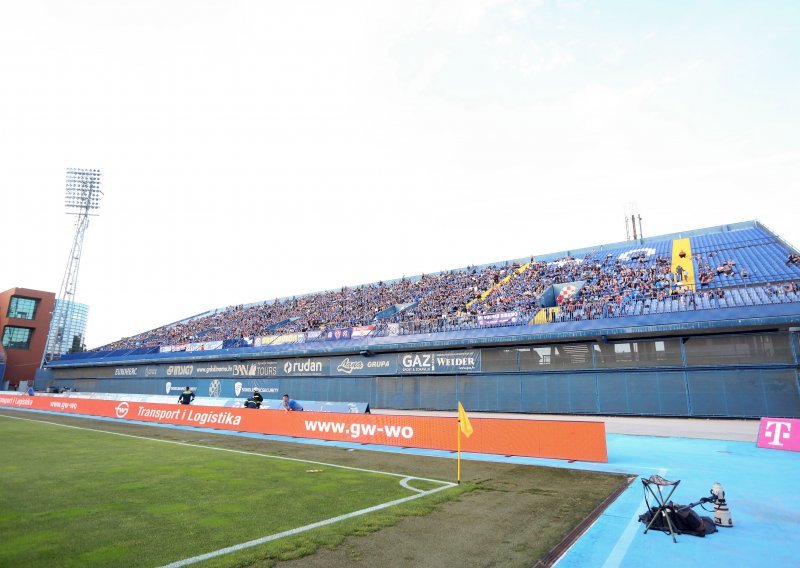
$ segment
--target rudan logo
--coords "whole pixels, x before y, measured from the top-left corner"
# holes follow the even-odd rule
[[[125,418],[129,410],[129,404],[123,401],[118,404],[115,408],[115,413],[118,418]]]
[[[768,421],[766,425],[765,433],[765,437],[772,439],[767,445],[780,447],[784,445],[782,440],[788,440],[790,437],[792,422]]]
[[[241,394],[242,390],[242,383],[238,381],[234,383],[234,388],[235,396],[237,396],[237,397]]]
[[[165,385],[165,389],[167,394],[170,394],[172,386],[172,383],[169,381],[167,381]]]
[[[285,374],[301,373],[320,373],[322,370],[322,363],[319,361],[313,361],[310,359],[302,361],[287,361],[284,365],[284,370]]]

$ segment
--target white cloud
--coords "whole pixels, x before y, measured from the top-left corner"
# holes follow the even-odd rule
[[[447,62],[447,57],[444,53],[436,52],[429,57],[415,77],[410,82],[408,88],[409,92],[417,95],[425,91],[438,72],[444,67]]]
[[[573,52],[569,49],[554,45],[546,46],[531,46],[531,54],[523,54],[519,58],[512,66],[515,70],[519,71],[524,78],[534,74],[551,72],[568,65],[574,61]]]
[[[427,28],[439,31],[451,31],[461,34],[465,34],[474,30],[482,23],[487,13],[492,7],[502,3],[502,0],[445,0],[433,4],[429,4],[432,8],[425,23]]]
[[[618,65],[628,51],[626,47],[619,43],[614,43],[605,50],[602,56],[602,61],[607,64],[612,65]]]
[[[73,230],[61,207],[65,167],[101,167],[107,192],[101,216],[93,220],[87,235],[78,298],[90,304],[89,343],[95,345],[213,307],[617,240],[623,235],[622,206],[636,199],[649,235],[757,216],[797,243],[794,203],[800,193],[797,146],[779,143],[775,151],[762,150],[764,132],[743,129],[735,137],[698,123],[678,95],[690,92],[693,106],[719,94],[712,82],[699,91],[684,59],[675,57],[632,72],[623,57],[617,80],[586,70],[586,38],[557,31],[547,20],[548,37],[514,28],[515,6],[487,3],[343,3],[186,2],[118,5],[73,1],[62,4],[17,3],[0,24],[0,75],[11,88],[0,90],[0,167],[5,185],[4,210],[4,233],[25,236],[24,247],[6,246],[2,288],[17,285],[57,290]],[[497,47],[493,40],[507,36],[515,40]],[[753,199],[754,190],[771,199]]]

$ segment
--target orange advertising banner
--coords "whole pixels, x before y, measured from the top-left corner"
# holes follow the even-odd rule
[[[212,407],[38,396],[0,395],[0,407],[12,407],[150,422],[275,435],[407,447],[455,451],[457,447],[457,418],[420,416],[297,412]],[[599,462],[608,462],[604,422],[482,418],[470,416],[474,434],[461,439],[461,451],[468,452]]]

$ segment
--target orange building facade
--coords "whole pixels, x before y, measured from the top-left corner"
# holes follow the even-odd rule
[[[12,288],[0,293],[0,336],[5,353],[6,365],[3,381],[8,382],[10,388],[16,388],[20,382],[27,381],[32,386],[36,372],[40,365],[46,345],[55,303],[55,293],[23,288]]]

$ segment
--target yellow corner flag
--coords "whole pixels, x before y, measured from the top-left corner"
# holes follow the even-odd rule
[[[465,411],[461,403],[458,401],[458,418],[460,426],[460,430],[466,437],[470,437],[473,432],[473,428]]]
[[[461,475],[461,436],[462,432],[468,438],[473,432],[473,428],[465,411],[459,400],[458,405],[458,425],[459,429],[457,432],[457,481],[460,485]]]

